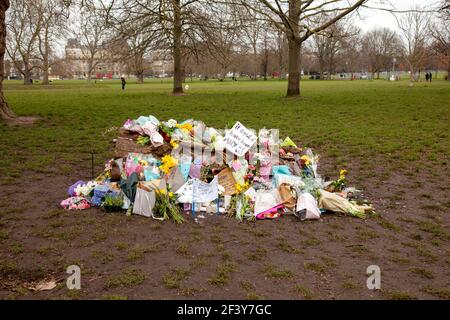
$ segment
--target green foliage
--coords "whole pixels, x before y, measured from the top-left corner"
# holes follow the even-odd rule
[[[105,200],[103,205],[107,207],[122,207],[123,205],[123,198],[119,196],[107,194],[105,197]]]

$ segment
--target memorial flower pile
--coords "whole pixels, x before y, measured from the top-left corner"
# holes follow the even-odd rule
[[[109,208],[108,212],[124,211],[129,215],[138,215],[163,220],[170,220],[180,223],[191,217],[207,214],[227,214],[241,221],[277,218],[286,215],[298,216],[300,220],[321,218],[323,214],[334,212],[365,218],[373,209],[355,188],[347,187],[347,169],[341,169],[337,180],[323,179],[318,173],[319,156],[308,148],[301,148],[289,137],[279,140],[276,130],[263,128],[258,132],[247,128],[239,122],[224,130],[209,127],[201,121],[190,119],[180,122],[174,119],[162,121],[151,115],[132,120],[128,119],[120,130],[115,147],[116,157],[106,163],[104,171],[97,178],[87,182],[79,181],[68,189],[69,197],[60,204],[67,209],[85,209],[92,207]]]

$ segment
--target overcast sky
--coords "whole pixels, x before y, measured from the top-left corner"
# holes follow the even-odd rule
[[[354,21],[364,31],[377,27],[387,27],[391,29],[398,30],[397,23],[395,17],[390,13],[385,11],[362,8],[359,11],[361,18],[355,18]],[[405,10],[409,9],[413,6],[418,5],[424,7],[435,7],[441,1],[437,0],[390,0],[390,3],[398,10]],[[370,0],[366,5],[373,7],[384,7],[379,4],[380,0]],[[390,6],[384,5],[385,8]],[[396,14],[399,16],[402,14]]]

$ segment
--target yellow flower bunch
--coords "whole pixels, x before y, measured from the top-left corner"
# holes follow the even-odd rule
[[[235,186],[236,191],[239,193],[245,192],[249,187],[250,186],[248,181],[243,184],[236,183]]]
[[[194,129],[193,128],[192,124],[188,123],[184,123],[186,124],[177,124],[176,127],[182,130],[184,130],[188,132],[190,132]]]
[[[175,149],[178,148],[179,144],[177,142],[172,139],[170,142],[170,144],[174,150]]]
[[[167,174],[169,173],[171,168],[178,164],[178,160],[170,155],[166,155],[160,160],[162,161],[162,165],[159,166],[160,170]]]
[[[345,175],[347,174],[347,170],[343,169],[341,169],[340,172],[340,178],[338,178],[342,180],[345,179]]]
[[[308,156],[304,155],[302,156],[301,157],[301,161],[302,159],[307,167],[311,162],[310,158]]]
[[[162,195],[166,195],[167,194],[167,190],[165,189],[158,189],[157,192]],[[170,191],[169,193],[168,191],[168,195],[171,199],[172,198],[174,197],[174,193]]]

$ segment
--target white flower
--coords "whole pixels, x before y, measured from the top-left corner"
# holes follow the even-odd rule
[[[167,121],[167,125],[169,128],[173,128],[177,125],[177,121],[173,119],[171,119]]]
[[[79,196],[88,196],[91,192],[98,184],[97,182],[93,181],[89,181],[87,184],[83,185],[79,185],[75,190],[76,195]]]
[[[218,185],[218,194],[221,195],[225,192],[225,188],[221,185]]]

